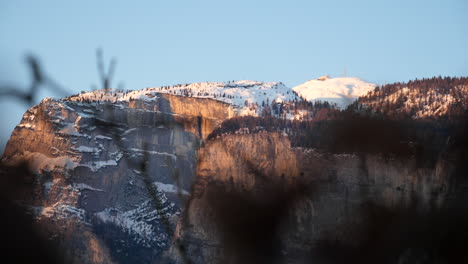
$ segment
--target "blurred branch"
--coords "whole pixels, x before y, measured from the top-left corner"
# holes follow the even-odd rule
[[[97,61],[97,65],[98,73],[100,77],[102,84],[102,88],[106,90],[110,89],[111,80],[112,80],[117,62],[115,58],[112,58],[109,64],[108,70],[106,71],[104,63],[104,59],[103,52],[101,48],[99,48],[96,53]]]
[[[68,90],[62,87],[50,77],[46,75],[41,64],[39,60],[35,55],[30,54],[25,57],[31,76],[31,83],[28,90],[26,90],[14,85],[0,85],[0,97],[4,96],[7,97],[12,97],[29,105],[33,104],[37,100],[37,96],[40,88],[47,88],[57,94],[63,96],[69,95],[70,93]]]

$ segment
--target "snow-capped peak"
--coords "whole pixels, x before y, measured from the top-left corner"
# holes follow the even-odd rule
[[[286,86],[281,82],[264,82],[249,80],[245,80],[222,82],[203,82],[146,88],[141,90],[132,91],[102,90],[88,92],[84,92],[78,95],[67,98],[68,100],[77,101],[87,100],[92,101],[129,102],[129,100],[136,99],[147,101],[152,101],[157,99],[159,94],[163,93],[189,97],[204,98],[208,98],[224,102],[233,105],[236,111],[240,115],[257,115],[261,112],[263,107],[269,105],[274,102],[281,104],[290,101],[300,100],[299,96],[309,101],[321,100],[336,104],[339,108],[344,108],[358,97],[363,95],[375,88],[376,84],[368,83],[358,78],[345,77],[339,78],[332,78],[328,75],[325,75],[297,86],[292,89]]]
[[[311,80],[292,88],[298,95],[309,101],[313,101],[317,100],[326,101],[337,104],[337,107],[344,108],[360,96],[364,95],[375,88],[375,84],[366,82],[358,78],[352,77],[346,77],[332,78],[328,75],[318,77],[320,78]]]

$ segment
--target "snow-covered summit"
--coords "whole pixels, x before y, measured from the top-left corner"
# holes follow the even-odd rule
[[[206,82],[151,88],[150,89],[158,92],[189,96],[192,97],[211,98],[225,102],[241,108],[246,106],[255,105],[261,106],[263,102],[284,101],[293,100],[298,98],[291,89],[280,82],[261,82],[249,80],[239,80],[241,81],[218,82]]]
[[[262,106],[271,104],[273,102],[281,102],[292,101],[296,99],[300,99],[290,88],[285,86],[282,82],[263,82],[248,80],[242,80],[238,81],[218,82],[204,82],[147,88],[140,90],[126,92],[111,90],[100,90],[89,92],[84,92],[78,95],[66,99],[73,101],[79,101],[83,100],[96,101],[127,102],[132,99],[138,99],[148,101],[157,99],[157,94],[162,93],[183,96],[201,98],[208,98],[224,102],[232,105],[236,108],[240,115],[256,115],[260,111]]]
[[[292,88],[299,96],[309,101],[313,101],[317,100],[326,101],[337,104],[338,107],[343,108],[352,103],[358,97],[366,94],[375,88],[375,84],[366,82],[358,78],[352,77],[347,77],[331,78],[328,76],[323,76],[317,79],[310,80],[302,84]]]
[[[332,78],[327,75],[306,82],[291,89],[280,82],[262,82],[249,80],[245,80],[222,82],[203,82],[146,88],[141,90],[130,91],[100,90],[89,92],[84,92],[78,95],[72,96],[66,99],[73,101],[80,101],[84,100],[91,101],[127,102],[133,99],[151,101],[157,99],[158,95],[162,93],[189,97],[204,98],[208,98],[224,102],[233,105],[237,112],[241,115],[255,115],[259,114],[264,106],[269,105],[274,102],[286,103],[290,101],[300,100],[301,97],[308,101],[314,101],[318,100],[325,101],[336,104],[339,107],[344,108],[358,97],[364,95],[375,88],[376,84],[368,83],[358,78],[345,77],[339,78]]]

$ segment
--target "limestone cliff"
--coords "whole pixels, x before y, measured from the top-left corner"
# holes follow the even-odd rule
[[[10,138],[2,160],[3,164],[14,166],[26,161],[37,180],[29,192],[20,197],[40,224],[46,238],[55,241],[64,252],[69,263],[143,263],[160,258],[172,236],[161,217],[168,218],[173,226],[180,212],[181,204],[188,194],[195,174],[198,148],[205,138],[218,124],[233,114],[228,104],[209,99],[198,99],[162,94],[153,94],[149,97],[116,102],[107,102],[103,100],[84,101],[79,96],[58,100],[46,99],[26,112]],[[157,193],[160,208],[154,208],[147,184],[149,181]]]
[[[369,202],[384,208],[410,207],[415,200],[419,201],[418,209],[443,206],[454,168],[450,162],[439,160],[433,168],[421,168],[414,159],[385,158],[380,155],[370,154],[357,155],[324,153],[313,149],[291,148],[288,137],[275,133],[228,135],[209,141],[200,151],[194,190],[187,207],[184,219],[179,222],[179,241],[185,241],[188,253],[196,263],[251,263],[277,261],[274,263],[304,263],[318,243],[327,238],[347,244],[357,243],[354,239],[367,224],[365,206]],[[255,241],[255,236],[232,234],[236,231],[263,235],[271,240],[261,242],[268,245],[274,240],[278,243],[271,248],[280,255],[262,255],[265,249],[257,243],[250,244],[246,241]],[[270,223],[275,223],[268,232],[256,233]],[[237,230],[239,224],[246,230]]]

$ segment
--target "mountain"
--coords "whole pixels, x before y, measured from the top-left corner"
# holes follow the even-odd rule
[[[397,83],[378,86],[367,94],[359,98],[355,104],[356,107],[368,109],[374,112],[378,112],[388,117],[396,118],[429,119],[439,119],[443,118],[447,119],[456,118],[465,115],[468,108],[468,78],[464,77],[444,77],[436,77],[428,79],[416,80],[405,83]]]
[[[280,82],[266,82],[268,83],[248,80],[243,80],[241,81],[230,81],[225,83],[219,82],[196,83],[161,87],[151,88],[149,90],[164,93],[201,98],[210,98],[231,104],[238,109],[240,115],[251,115],[260,114],[260,112],[251,111],[252,106],[257,109],[264,104],[275,102],[293,101],[299,99],[292,90]]]
[[[328,76],[322,76],[315,80],[310,80],[302,84],[292,88],[298,95],[306,100],[311,101],[319,100],[334,103],[339,107],[343,109],[359,97],[364,95],[373,90],[376,85],[371,83],[366,82],[358,78],[349,77],[331,78]]]
[[[377,93],[391,88],[375,88],[342,112],[327,103],[303,101],[304,94],[296,93],[282,84],[250,81],[235,81],[224,83],[200,83],[151,88],[134,91],[103,90],[86,92],[62,99],[46,99],[26,112],[7,144],[0,168],[0,193],[29,213],[41,237],[63,252],[62,263],[304,263],[320,260],[326,263],[354,262],[361,263],[376,263],[384,257],[405,263],[427,258],[426,252],[439,252],[441,259],[466,253],[462,247],[467,236],[465,204],[467,132],[462,118],[453,115],[460,123],[422,122],[418,119],[399,119],[367,103],[387,99],[391,93],[405,91],[403,86],[390,93]],[[348,84],[358,94],[372,86],[354,78],[324,78],[304,83],[305,92],[319,82],[337,91]],[[465,98],[466,90],[455,80],[456,89],[444,89],[460,98]],[[434,250],[434,245],[449,245],[449,240],[459,244]],[[421,107],[434,105],[420,99]],[[439,235],[421,238],[421,234],[435,233]],[[415,228],[414,236],[406,235]]]
[[[376,85],[371,83],[366,82],[358,78],[350,77],[331,78],[328,76],[322,76],[316,80],[312,80],[292,88],[287,88],[282,82],[270,82],[266,83],[246,80],[242,81],[231,81],[226,83],[218,82],[213,82],[186,84],[151,88],[149,90],[165,93],[201,98],[211,98],[225,102],[233,105],[240,109],[242,115],[249,115],[260,114],[260,111],[253,112],[248,109],[252,105],[256,107],[273,102],[282,102],[298,100],[302,98],[308,101],[326,101],[336,104],[339,108],[344,108],[359,97],[374,89]]]
[[[67,263],[147,263],[151,260],[162,258],[162,253],[171,244],[171,233],[166,232],[176,223],[193,182],[197,161],[197,150],[204,139],[213,129],[232,114],[232,108],[224,103],[209,99],[199,99],[138,91],[126,97],[121,93],[109,91],[96,91],[58,100],[46,99],[26,112],[8,142],[2,161],[2,173],[9,168],[22,168],[22,164],[27,163],[27,173],[16,174],[17,169],[8,175],[10,180],[28,178],[37,179],[27,185],[25,193],[12,193],[11,200],[21,200],[40,227],[41,234],[66,253],[64,257]],[[138,99],[128,98],[138,95]]]

